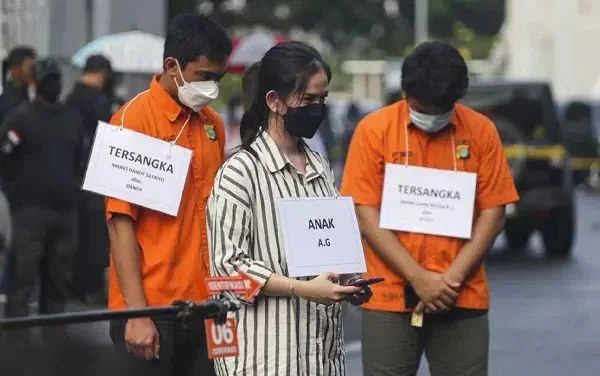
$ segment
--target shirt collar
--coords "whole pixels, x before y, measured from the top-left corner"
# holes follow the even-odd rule
[[[266,131],[261,131],[257,137],[253,144],[253,148],[259,155],[266,165],[266,166],[271,173],[275,173],[282,170],[287,166],[293,166],[289,158],[285,155]],[[309,181],[324,174],[324,168],[322,163],[314,151],[302,140],[300,140],[300,145],[307,155],[306,170],[306,179]]]
[[[167,92],[160,84],[159,82],[161,75],[157,75],[153,77],[150,86],[150,93],[152,97],[164,111],[168,119],[171,123],[175,122],[182,112],[186,112],[186,116],[189,110],[185,109],[176,102]]]

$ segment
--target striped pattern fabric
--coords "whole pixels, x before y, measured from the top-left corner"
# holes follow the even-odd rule
[[[235,275],[238,268],[242,270],[264,284],[272,273],[287,275],[287,266],[276,205],[279,198],[330,197],[337,195],[332,172],[326,159],[304,145],[307,156],[306,174],[300,175],[266,132],[262,132],[251,146],[259,158],[246,151],[240,151],[227,160],[218,172],[213,190],[209,199],[207,212],[212,274],[218,276]],[[345,365],[341,304],[324,306],[301,299],[284,297],[271,297],[259,295],[252,304],[243,306],[237,314],[240,353],[238,357],[219,359],[214,363],[218,376],[232,375],[259,376],[345,375]]]

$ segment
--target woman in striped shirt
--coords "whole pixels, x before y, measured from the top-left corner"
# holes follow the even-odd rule
[[[299,42],[287,42],[274,47],[263,56],[258,74],[258,83],[252,105],[244,115],[241,125],[242,149],[228,159],[217,174],[207,210],[211,255],[211,270],[215,276],[235,275],[240,269],[261,283],[261,292],[252,304],[245,305],[236,314],[238,323],[239,357],[218,359],[215,364],[217,374],[258,376],[345,375],[341,300],[348,299],[359,305],[370,298],[370,289],[344,285],[350,277],[327,273],[314,278],[291,279],[287,277],[287,266],[276,205],[278,198],[329,197],[337,195],[333,176],[327,160],[307,147],[301,138],[313,137],[323,118],[331,71],[315,49]]]

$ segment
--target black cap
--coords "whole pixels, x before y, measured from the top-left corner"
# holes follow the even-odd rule
[[[35,67],[35,80],[38,82],[47,77],[52,76],[61,77],[61,71],[59,63],[54,59],[50,58],[46,58],[37,61]]]
[[[90,72],[102,70],[105,70],[112,73],[112,67],[111,63],[107,58],[102,55],[97,55],[92,55],[87,58],[84,68],[83,67],[84,72]]]

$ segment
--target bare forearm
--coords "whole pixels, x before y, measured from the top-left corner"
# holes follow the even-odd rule
[[[124,216],[115,216],[108,224],[111,248],[111,252],[114,263],[119,284],[126,303],[130,308],[145,307],[147,304],[143,288],[140,262],[139,249],[135,235],[133,221],[130,217]]]
[[[423,268],[417,263],[400,242],[393,232],[379,227],[379,222],[380,214],[378,209],[368,206],[360,205],[356,208],[362,234],[380,258],[398,274],[411,281]]]
[[[471,240],[466,243],[457,256],[447,273],[456,282],[462,283],[483,260],[498,234],[502,231],[504,218],[504,207],[488,209],[482,211],[475,224]]]
[[[292,296],[292,290],[295,295],[299,297],[304,297],[305,295],[304,290],[306,281],[302,281],[294,279],[284,276],[280,274],[273,273],[269,278],[266,283],[261,292],[263,295],[270,296],[288,297]]]

